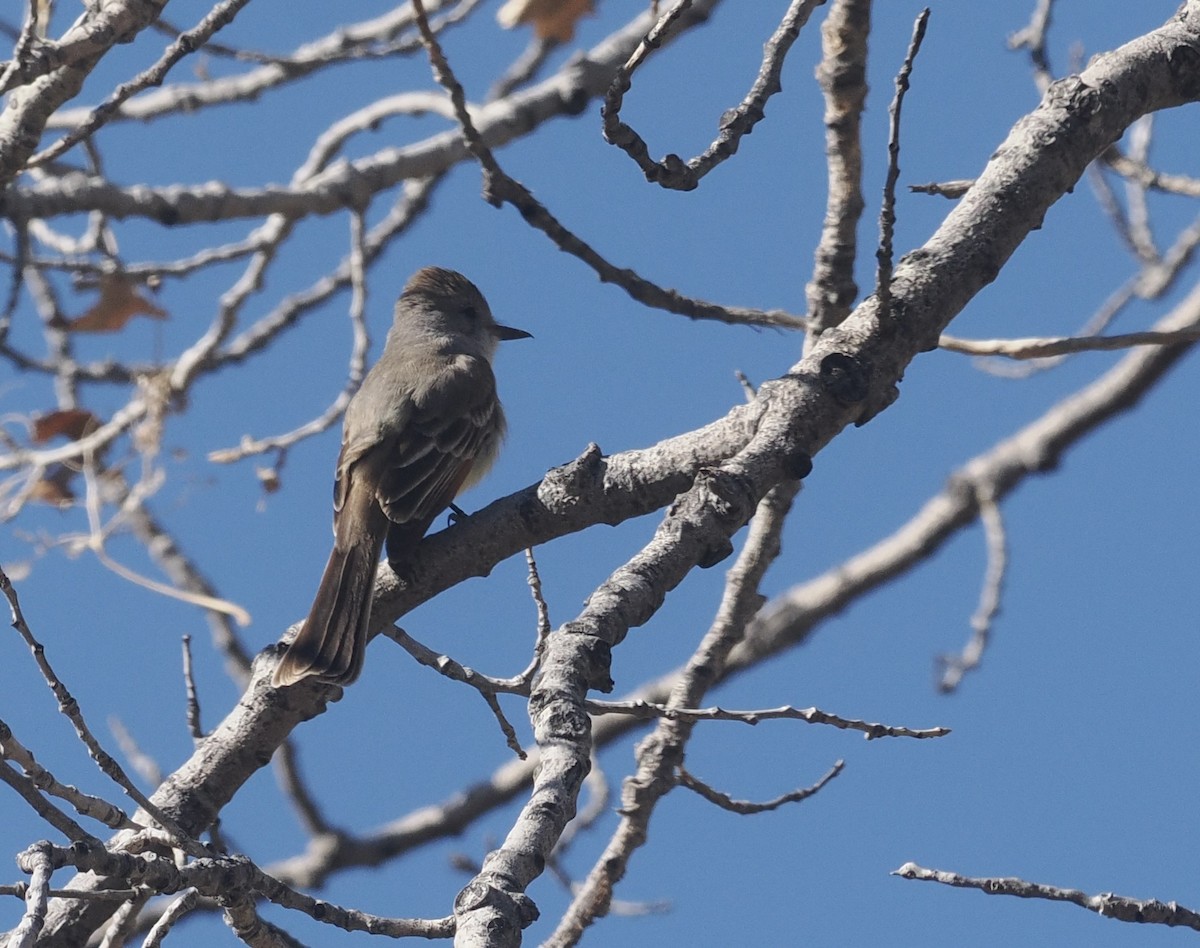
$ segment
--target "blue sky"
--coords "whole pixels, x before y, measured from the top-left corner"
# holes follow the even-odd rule
[[[757,817],[732,816],[681,790],[664,801],[617,897],[672,905],[668,914],[603,920],[584,941],[598,946],[1174,944],[1184,932],[1105,920],[1073,906],[986,896],[891,877],[902,863],[1199,905],[1196,687],[1197,643],[1196,358],[1187,357],[1141,405],[1074,448],[1058,471],[1032,478],[1003,503],[1012,563],[986,664],[949,698],[934,689],[934,659],[964,644],[986,562],[981,528],[966,529],[928,562],[819,627],[809,644],[729,683],[707,701],[738,709],[792,704],[890,724],[954,729],[941,741],[865,741],[851,733],[787,722],[704,724],[689,747],[688,769],[737,798],[765,799],[814,781],[841,757],[847,770],[813,800]],[[368,310],[377,354],[395,293],[414,269],[430,263],[461,269],[484,290],[499,321],[531,330],[536,339],[503,347],[496,366],[511,433],[495,473],[460,501],[468,510],[530,484],[595,441],[608,453],[646,446],[719,417],[742,398],[736,370],[757,382],[782,374],[799,357],[799,336],[689,321],[639,306],[526,226],[511,208],[496,211],[479,198],[479,170],[464,163],[437,190],[430,215],[372,269]],[[820,94],[811,76],[819,55],[818,11],[790,54],[780,94],[737,154],[686,195],[658,190],[601,137],[597,104],[497,152],[500,163],[610,260],[695,297],[800,312],[825,202]],[[207,380],[163,437],[165,481],[152,506],[224,596],[249,609],[248,646],[261,649],[304,613],[327,555],[334,430],[292,450],[277,494],[263,496],[251,462],[214,467],[207,452],[291,428],[318,413],[340,389],[350,343],[345,294],[310,315],[262,356]],[[933,351],[909,366],[898,402],[864,428],[848,430],[816,458],[763,591],[771,597],[858,552],[906,522],[957,466],[1030,421],[1122,357],[1089,353],[1023,382],[985,374],[965,356]],[[180,635],[193,635],[205,726],[213,726],[237,700],[198,611],[119,580],[88,555],[32,554],[29,536],[83,530],[83,513],[33,510],[4,530],[0,561],[32,565],[19,590],[27,618],[99,733],[114,715],[169,772],[190,755],[178,661]],[[324,715],[297,729],[304,770],[332,819],[359,833],[441,800],[511,759],[482,702],[377,639],[362,680]],[[896,246],[899,254],[921,245],[953,205],[902,186],[976,176],[1013,123],[1038,102],[1027,58],[1004,47],[1033,4],[936,3],[905,107]],[[108,130],[101,138],[110,174],[121,182],[285,182],[320,128],[384,92],[431,86],[421,57],[340,67],[314,89],[299,83],[255,104]],[[969,337],[1069,334],[1136,268],[1082,181],[950,328]],[[784,3],[724,4],[709,24],[650,60],[627,97],[625,114],[658,154],[702,151],[723,111],[742,97]],[[523,668],[535,629],[522,563],[517,558],[404,617],[414,637],[494,675]],[[466,878],[448,864],[451,853],[480,859],[513,822],[513,806],[381,870],[338,874],[321,896],[380,914],[442,916]],[[0,638],[0,716],[61,780],[113,796],[73,738],[15,635]],[[725,565],[690,577],[613,655],[617,695],[686,661],[718,602]],[[859,285],[872,283],[877,202],[885,170],[887,106],[919,2],[876,5],[864,131],[867,204]],[[590,590],[641,548],[659,516],[562,539],[536,552],[554,625],[571,619]],[[221,266],[160,293],[171,320],[79,341],[80,355],[144,359],[180,351],[204,329],[238,268]],[[1153,29],[1173,13],[1174,1],[1060,0],[1049,48],[1056,71]],[[304,847],[297,825],[266,769],[227,808],[222,826],[233,844],[263,865]],[[346,252],[348,223],[337,215],[305,223],[245,316],[252,321]],[[472,99],[523,47],[525,35],[499,33],[488,4],[444,43]],[[250,5],[223,41],[282,51],[324,31],[324,3]],[[615,825],[618,785],[633,763],[630,741],[602,751],[598,761],[615,788],[608,814],[565,855],[566,870],[582,879]],[[1160,116],[1152,161],[1164,170],[1196,173],[1190,113]],[[125,260],[167,259],[197,238],[134,221],[118,230]],[[161,39],[148,37],[102,66],[80,99],[87,102],[155,57]],[[12,795],[3,800],[0,852],[15,853],[46,832]],[[414,140],[445,125],[428,118],[392,121],[354,143],[353,155]],[[5,416],[49,405],[51,387],[36,377],[8,375],[0,383]],[[568,898],[548,875],[530,893],[543,913],[525,943],[546,937]],[[1166,246],[1196,212],[1185,200],[1151,199],[1158,242]],[[575,47],[595,44],[639,7],[610,1],[580,27]],[[170,937],[179,946],[233,943],[216,918],[195,918]],[[265,912],[312,945],[364,943],[270,908]],[[1191,287],[1186,277],[1168,299],[1131,306],[1116,331],[1143,329]],[[130,538],[113,540],[113,556],[153,576],[154,568]],[[128,393],[101,389],[86,394],[98,414],[118,406]],[[17,341],[37,347],[29,305],[18,312]],[[193,23],[204,6],[170,5],[175,23]],[[529,730],[519,702],[505,702],[523,737]],[[0,927],[20,916],[14,900],[0,905]],[[362,2],[355,16],[387,6]]]

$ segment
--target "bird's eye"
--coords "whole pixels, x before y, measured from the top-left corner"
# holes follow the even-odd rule
[[[468,320],[473,322],[478,320],[479,316],[478,310],[473,306],[467,306],[462,310],[463,314]]]

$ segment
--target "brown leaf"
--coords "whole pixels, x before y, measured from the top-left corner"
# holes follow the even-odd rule
[[[90,433],[100,426],[100,421],[89,411],[82,409],[61,409],[35,417],[33,421],[32,442],[36,444],[42,444],[57,436],[61,435],[72,441],[77,440]]]
[[[138,292],[138,285],[125,274],[117,272],[103,275],[100,281],[100,296],[98,302],[76,319],[68,321],[65,328],[72,332],[114,332],[123,328],[130,319],[137,315],[144,315],[159,319],[167,318],[168,313]]]
[[[33,485],[29,495],[31,500],[62,508],[70,506],[76,497],[69,483],[76,472],[64,466],[60,465],[52,469],[50,474],[42,478]]]
[[[272,467],[256,466],[255,472],[264,490],[268,494],[272,494],[278,491],[281,485],[278,468]]]
[[[525,23],[533,25],[536,36],[540,39],[566,43],[573,39],[577,23],[582,17],[591,13],[593,9],[592,0],[509,0],[497,13],[497,20],[506,30]]]

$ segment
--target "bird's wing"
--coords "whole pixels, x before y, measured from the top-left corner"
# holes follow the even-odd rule
[[[392,523],[430,523],[453,499],[479,463],[486,466],[496,451],[505,423],[496,395],[494,376],[486,360],[460,355],[439,371],[434,380],[413,399],[411,414],[403,430],[372,449],[386,454],[377,491],[378,501]]]

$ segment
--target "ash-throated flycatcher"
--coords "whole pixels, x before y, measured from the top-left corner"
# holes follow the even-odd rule
[[[529,337],[529,332],[498,325],[477,286],[457,272],[429,266],[413,275],[399,298],[382,354],[347,407],[334,487],[334,546],[307,618],[273,674],[274,686],[289,685],[309,676],[346,686],[355,680],[362,669],[377,565],[385,540],[390,563],[403,565],[437,516],[462,489],[481,479],[496,458],[506,426],[490,362],[500,341]]]

